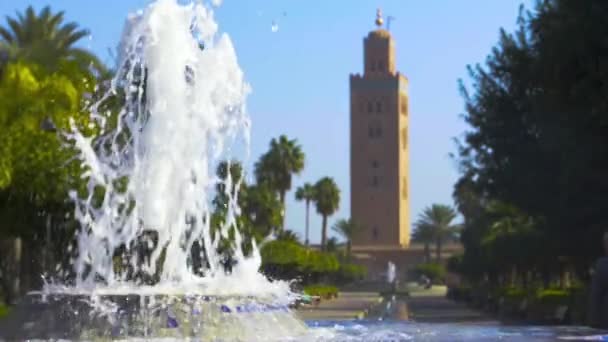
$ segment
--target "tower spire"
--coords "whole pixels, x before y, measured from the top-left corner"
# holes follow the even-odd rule
[[[377,11],[376,15],[376,19],[375,22],[379,29],[382,26],[384,21],[383,20],[382,16],[382,12],[380,8],[378,8]]]

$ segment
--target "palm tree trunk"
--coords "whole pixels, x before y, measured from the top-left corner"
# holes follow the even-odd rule
[[[280,201],[282,209],[281,216],[281,230],[284,231],[285,229],[285,191],[280,191],[279,197],[280,195]]]
[[[3,274],[2,283],[0,284],[5,296],[5,302],[10,305],[14,304],[21,292],[21,282],[22,274],[21,270],[22,260],[22,244],[23,242],[21,238],[8,238],[8,239],[0,241],[0,250],[2,253],[0,261],[2,261],[2,265],[0,265],[0,270]]]
[[[423,260],[427,263],[431,262],[431,253],[430,246],[429,242],[425,242],[424,245],[424,254],[425,260]]]
[[[322,233],[321,250],[324,251],[325,251],[326,247],[326,243],[327,225],[327,217],[328,216],[324,215],[322,217]]]
[[[442,243],[441,239],[437,239],[436,242],[436,262],[439,263],[441,262],[441,255]]]
[[[305,231],[305,246],[308,247],[309,243],[309,211],[310,201],[308,200],[306,200],[306,212]]]

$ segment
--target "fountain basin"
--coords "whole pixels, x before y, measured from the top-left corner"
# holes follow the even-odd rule
[[[9,316],[0,322],[0,339],[14,340],[41,339],[67,339],[72,340],[162,338],[214,340],[218,338],[231,341],[272,340],[287,336],[295,336],[306,333],[306,325],[295,316],[284,302],[278,302],[272,298],[262,298],[242,296],[176,295],[107,294],[94,296],[79,294],[52,294],[30,293],[17,305]]]

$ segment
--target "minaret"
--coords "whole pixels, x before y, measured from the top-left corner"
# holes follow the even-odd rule
[[[362,227],[353,240],[353,249],[363,250],[367,248],[400,248],[409,246],[410,234],[409,199],[408,114],[408,79],[396,70],[395,45],[390,33],[382,27],[383,21],[381,10],[378,9],[375,22],[377,29],[369,33],[364,40],[364,74],[350,75],[350,111],[351,125],[350,129],[351,145],[350,171],[351,177],[351,219]]]

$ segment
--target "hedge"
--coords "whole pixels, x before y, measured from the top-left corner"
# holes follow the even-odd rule
[[[311,285],[304,287],[304,293],[311,296],[318,296],[326,299],[330,298],[335,297],[338,295],[338,290],[339,289],[334,286],[324,285],[315,284],[317,285]]]
[[[329,282],[341,284],[363,279],[367,272],[366,268],[360,265],[348,264],[340,264],[335,254],[305,248],[295,242],[285,241],[279,241],[275,240],[266,244],[261,248],[262,266],[262,271],[268,276],[272,278],[283,279],[294,279],[299,278],[304,284],[309,283]]]
[[[439,284],[445,282],[446,270],[443,265],[435,263],[426,263],[424,264],[420,264],[415,267],[412,271],[415,277],[419,277],[424,275],[430,279],[433,284]]]
[[[2,304],[0,304],[0,318],[2,318],[8,315],[9,311],[9,308],[6,306]]]

